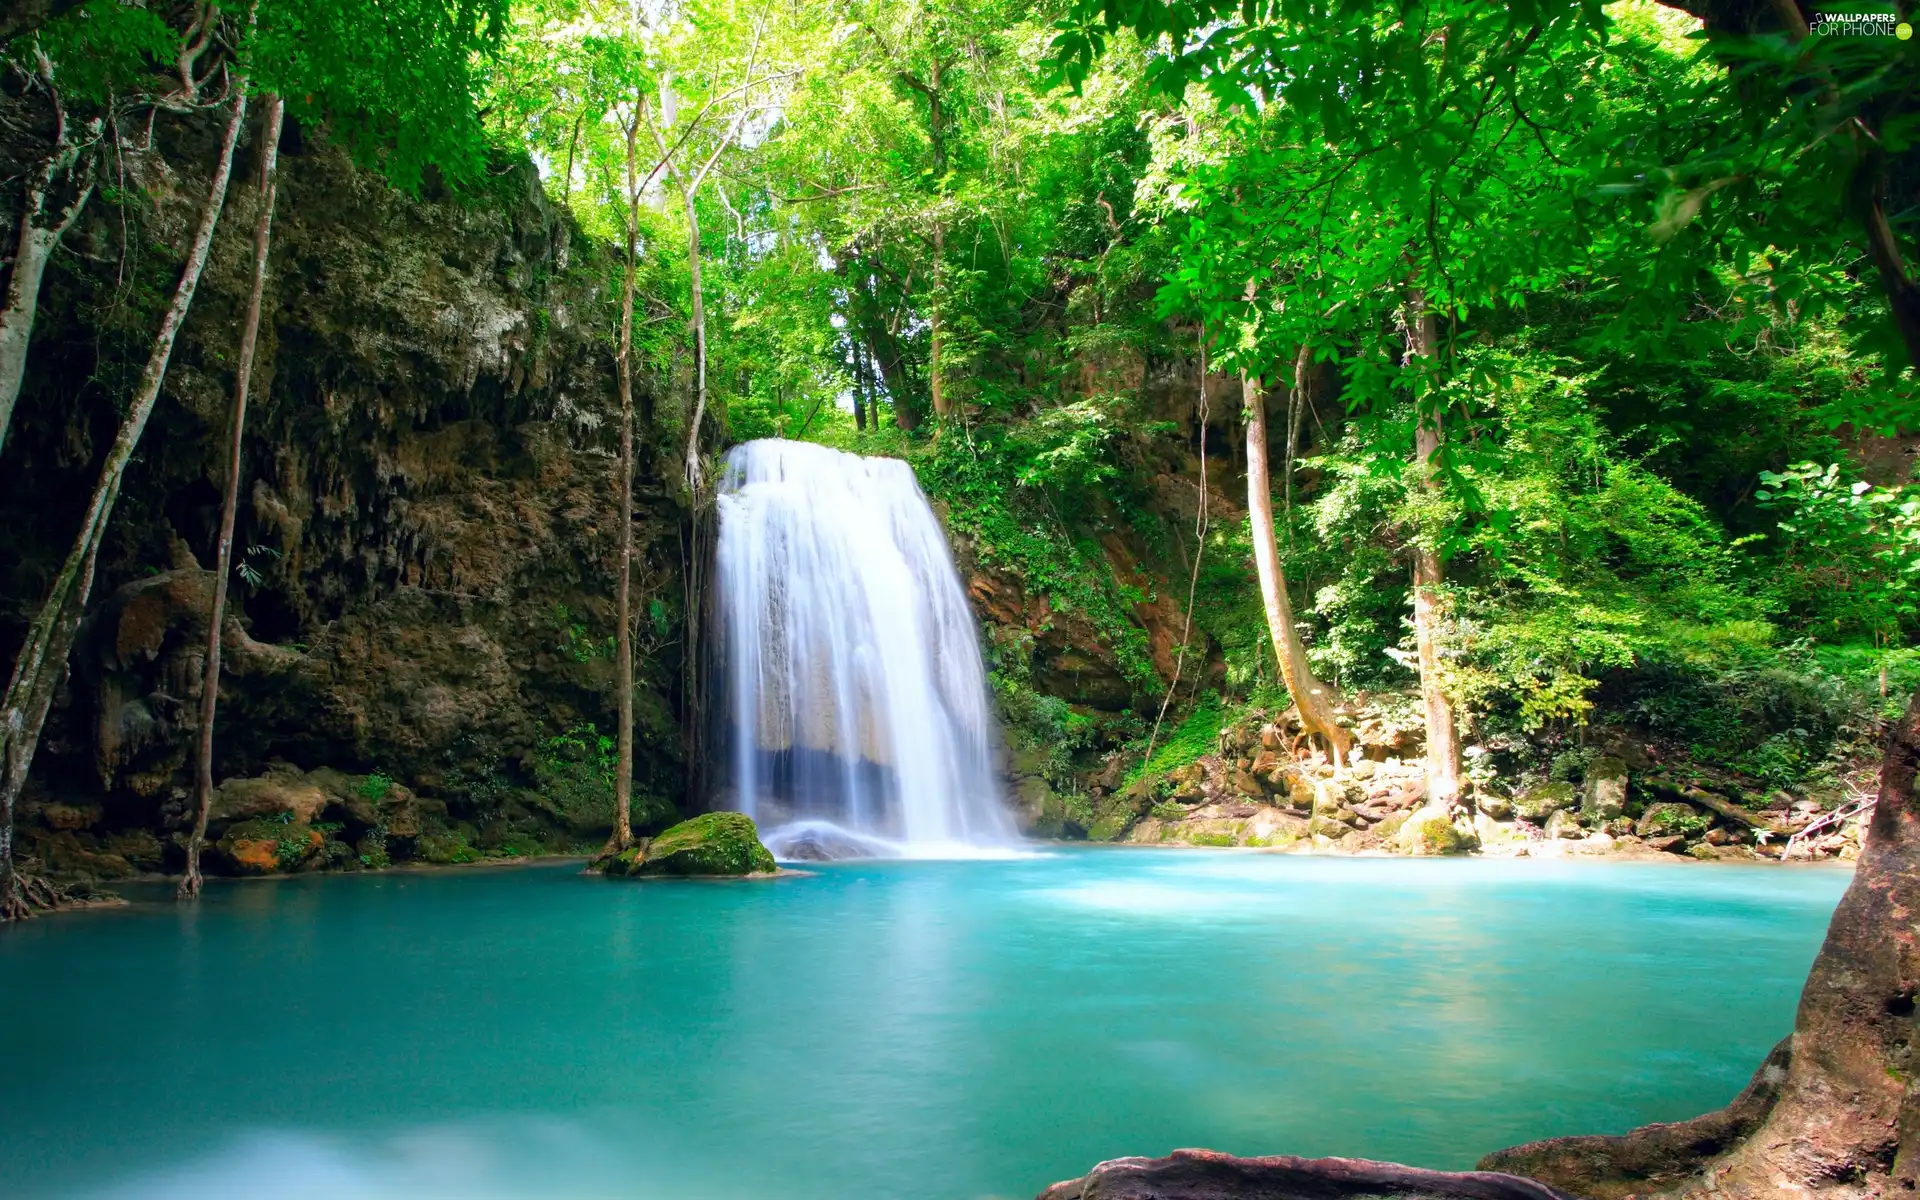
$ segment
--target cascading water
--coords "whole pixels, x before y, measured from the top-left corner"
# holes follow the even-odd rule
[[[716,589],[719,643],[715,668],[725,798],[759,823],[776,856],[942,855],[1014,843],[993,767],[992,723],[974,621],[939,525],[906,462],[858,456],[799,441],[760,440],[733,447],[720,488]]]

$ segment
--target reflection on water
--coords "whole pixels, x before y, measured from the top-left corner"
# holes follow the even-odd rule
[[[0,1091],[0,1189],[11,1195],[934,1197],[1025,1196],[1104,1157],[1204,1144],[1241,1152],[1344,1153],[1456,1168],[1515,1140],[1683,1117],[1725,1102],[1789,1024],[1799,985],[1847,876],[1839,871],[1618,864],[1331,860],[1262,855],[1085,850],[1003,861],[833,864],[774,883],[640,885],[581,879],[573,867],[288,881],[216,887],[199,909],[155,905],[39,922],[0,938],[0,1052],[15,1086]]]

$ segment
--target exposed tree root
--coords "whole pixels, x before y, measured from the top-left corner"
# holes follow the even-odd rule
[[[1450,1173],[1418,1169],[1390,1163],[1341,1158],[1305,1159],[1289,1156],[1240,1158],[1205,1150],[1177,1150],[1164,1159],[1126,1158],[1100,1163],[1086,1177],[1055,1184],[1042,1193],[1038,1200],[1339,1200],[1343,1197],[1416,1200],[1571,1200],[1563,1192],[1534,1180],[1490,1172]]]
[[[1597,1200],[1617,1200],[1628,1195],[1713,1196],[1718,1200],[1811,1195],[1846,1200],[1914,1195],[1920,1182],[1920,1088],[1916,1088],[1916,997],[1920,990],[1920,805],[1913,786],[1920,766],[1920,693],[1887,732],[1876,803],[1854,879],[1838,906],[1802,993],[1793,1035],[1770,1055],[1746,1091],[1726,1110],[1687,1122],[1647,1127],[1615,1138],[1564,1138],[1500,1151],[1481,1164],[1524,1173]]]
[[[1478,1169],[1526,1176],[1594,1200],[1618,1200],[1676,1189],[1701,1176],[1708,1162],[1744,1141],[1772,1112],[1791,1062],[1791,1036],[1776,1044],[1743,1092],[1726,1108],[1687,1121],[1648,1125],[1619,1136],[1572,1136],[1549,1139],[1498,1151],[1479,1160]]]
[[[65,890],[39,876],[27,874],[16,869],[9,877],[6,885],[0,889],[0,923],[9,923],[28,919],[41,912],[50,912],[70,905],[74,898]]]

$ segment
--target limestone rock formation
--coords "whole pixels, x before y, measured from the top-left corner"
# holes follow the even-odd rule
[[[567,735],[590,747],[615,724],[611,662],[615,395],[605,254],[544,198],[530,166],[500,163],[488,196],[403,195],[310,132],[290,126],[281,149],[280,200],[244,466],[216,743],[216,779],[257,779],[277,769],[379,774],[446,811],[445,830],[389,840],[396,857],[432,849],[451,860],[593,839],[599,768],[554,749]],[[232,388],[234,329],[250,288],[251,219],[224,221],[140,456],[128,471],[68,685],[57,698],[23,810],[23,847],[56,871],[132,873],[177,867],[190,776],[221,472],[221,438]],[[128,370],[137,370],[154,315],[114,280],[130,261],[165,276],[203,183],[184,176],[212,162],[213,117],[159,115],[155,153],[124,147],[124,191],[152,202],[91,205],[48,275],[31,365],[0,470],[0,593],[17,600],[0,613],[0,664],[11,660],[32,605],[71,539]],[[638,796],[683,795],[679,619],[685,514],[676,490],[660,382],[642,379],[636,514]],[[84,828],[58,828],[54,804],[102,812]],[[252,194],[236,183],[232,204],[244,211]]]

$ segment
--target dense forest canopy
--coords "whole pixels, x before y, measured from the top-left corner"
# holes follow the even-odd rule
[[[1905,315],[1911,43],[1786,29],[1771,9],[1696,15],[1654,4],[907,5],[519,5],[490,77],[487,128],[504,148],[530,150],[551,194],[612,240],[637,188],[637,254],[649,303],[634,336],[685,420],[690,262],[702,269],[711,447],[759,436],[803,437],[912,458],[953,525],[1109,636],[1144,697],[1165,690],[1126,616],[1131,598],[1088,543],[1099,520],[1152,522],[1141,493],[1174,433],[1147,399],[1154,376],[1207,369],[1272,393],[1283,556],[1311,670],[1344,691],[1408,688],[1419,670],[1408,564],[1430,551],[1447,609],[1434,664],[1461,720],[1487,737],[1585,719],[1603,681],[1631,668],[1669,681],[1636,701],[1655,724],[1727,720],[1679,693],[1777,671],[1809,688],[1889,694],[1910,685],[1916,509],[1899,434],[1914,422]],[[1245,522],[1214,522],[1195,581],[1195,623],[1225,651],[1229,696],[1263,695],[1277,683],[1255,591]],[[1680,730],[1782,783],[1830,749],[1834,700],[1810,701],[1829,725],[1797,717],[1748,746],[1729,727]],[[1233,459],[1235,402],[1212,400],[1210,453]],[[1159,524],[1168,561],[1190,562],[1189,533]],[[632,184],[623,129],[641,125]],[[1186,413],[1177,440],[1198,451],[1198,421]]]

